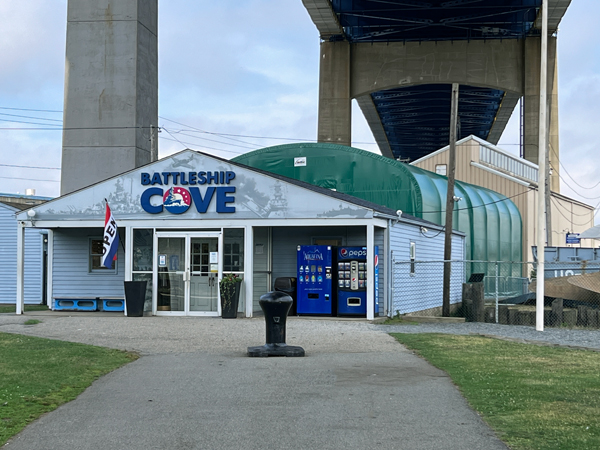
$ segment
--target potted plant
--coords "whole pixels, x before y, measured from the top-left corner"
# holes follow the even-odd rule
[[[237,314],[241,284],[242,279],[237,274],[228,273],[223,276],[219,283],[219,284],[222,318],[236,318]]]

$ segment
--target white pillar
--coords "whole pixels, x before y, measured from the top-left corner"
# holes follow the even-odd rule
[[[23,314],[24,308],[24,244],[25,228],[23,222],[19,222],[17,232],[17,278],[16,307],[16,314]]]
[[[367,320],[374,320],[374,305],[376,300],[375,298],[374,285],[375,287],[374,268],[374,225],[370,223],[367,227],[367,287],[366,291],[367,295],[366,313]]]
[[[47,237],[48,241],[47,252],[47,293],[46,298],[49,309],[53,309],[53,248],[54,234],[53,230],[48,230],[48,234]]]
[[[124,244],[125,252],[125,266],[124,281],[132,281],[132,262],[133,236],[132,238],[133,233],[131,225],[130,226],[125,227],[125,240]]]
[[[536,331],[544,331],[544,303],[545,251],[546,233],[551,233],[551,230],[546,230],[546,202],[545,204],[546,178],[547,128],[546,110],[547,104],[547,34],[548,0],[543,0],[542,7],[541,63],[540,74],[540,91],[539,126],[538,199],[537,244],[537,268],[536,275],[537,279],[536,288]]]
[[[253,227],[250,225],[245,226],[244,253],[244,276],[245,298],[245,313],[246,317],[252,317],[253,313],[253,278],[254,268],[253,264],[254,246],[254,240]]]

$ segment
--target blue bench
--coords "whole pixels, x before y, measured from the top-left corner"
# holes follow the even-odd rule
[[[112,298],[104,298],[100,300],[102,301],[101,308],[104,311],[110,311],[123,312],[125,309],[124,299]]]
[[[81,299],[54,298],[54,305],[53,309],[59,311],[96,311],[98,308],[98,303],[97,299],[81,298]]]

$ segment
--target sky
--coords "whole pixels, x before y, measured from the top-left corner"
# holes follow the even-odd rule
[[[187,147],[228,158],[256,149],[293,142],[315,141],[317,131],[319,35],[301,0],[159,0],[159,127],[159,157],[165,157]],[[60,131],[39,130],[44,124],[61,125],[63,103],[67,0],[39,0],[11,1],[5,0],[0,3],[0,185],[0,193],[25,193],[26,188],[34,188],[37,196],[59,196],[62,135]],[[561,179],[561,193],[596,207],[600,206],[600,155],[596,130],[600,125],[600,49],[596,29],[600,8],[599,0],[573,0],[559,28],[559,83]],[[378,148],[357,104],[353,102],[352,134],[353,146],[378,153]],[[519,116],[517,108],[497,146],[513,153],[519,153]],[[204,131],[190,134],[189,129]]]

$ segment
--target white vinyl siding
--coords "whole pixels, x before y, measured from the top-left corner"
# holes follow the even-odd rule
[[[53,285],[52,298],[69,298],[124,297],[124,289],[125,259],[122,246],[120,243],[116,265],[116,271],[98,271],[90,273],[89,268],[89,239],[101,236],[104,231],[100,228],[91,228],[89,229],[58,229],[54,231]],[[125,232],[120,229],[120,238],[124,240]]]
[[[16,304],[17,252],[17,234],[18,226],[15,214],[18,210],[0,203],[0,303]],[[43,239],[45,235],[42,229],[25,228],[24,285],[24,302],[28,304],[41,304],[43,300]]]
[[[390,228],[390,249],[393,255],[392,268],[392,303],[390,315],[398,313],[403,314],[442,306],[443,292],[444,233],[428,225],[428,231],[423,234],[419,226],[407,226],[399,223]],[[451,304],[460,302],[462,295],[462,282],[464,282],[464,274],[462,270],[456,270],[457,265],[453,266],[450,299]],[[452,260],[464,260],[464,236],[452,234]],[[411,262],[411,243],[415,243],[415,267],[414,274],[410,274]],[[418,292],[420,297],[419,301],[415,302],[414,295]],[[439,261],[436,263],[429,263],[425,261]],[[414,309],[417,304],[419,309]]]

